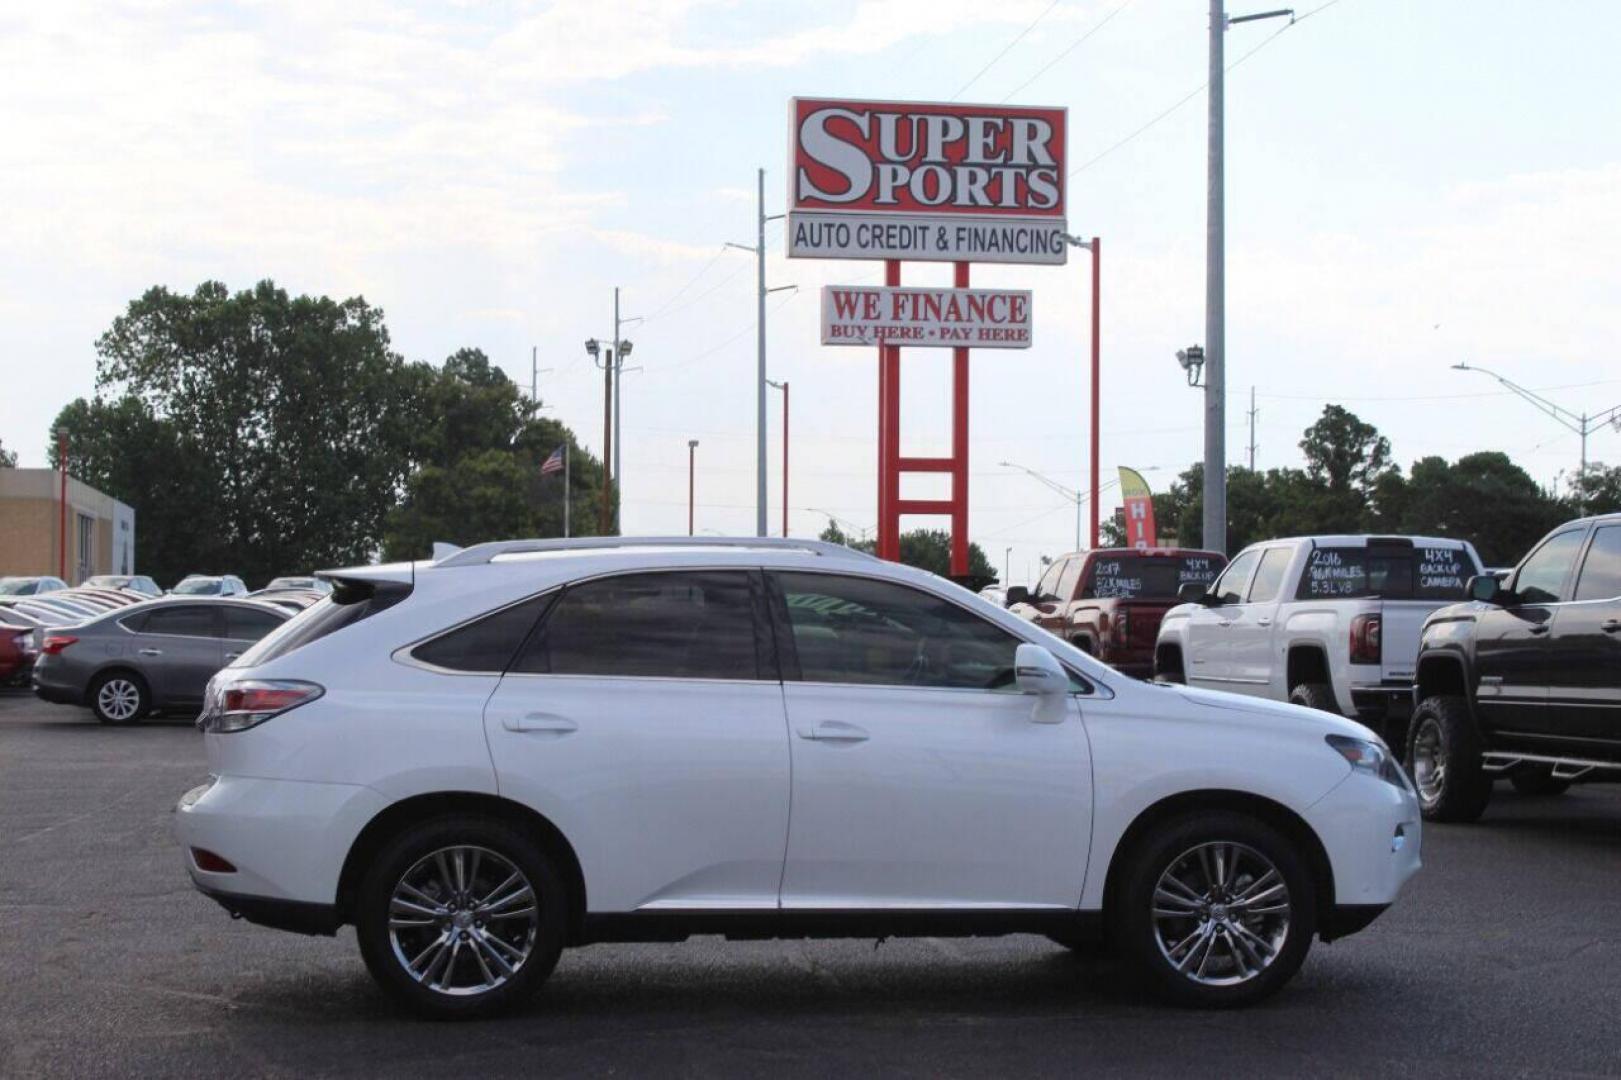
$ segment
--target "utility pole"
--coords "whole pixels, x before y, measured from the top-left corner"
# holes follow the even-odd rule
[[[1289,8],[1229,19],[1223,9],[1224,0],[1211,0],[1209,29],[1207,251],[1205,371],[1205,452],[1203,486],[1203,547],[1226,553],[1225,357],[1224,204],[1224,35],[1229,25],[1295,14]]]
[[[689,537],[694,536],[695,510],[695,451],[699,444],[699,440],[688,439],[689,457],[689,526],[688,533]]]
[[[781,219],[784,215],[767,215],[765,211],[765,170],[760,167],[757,171],[757,228],[754,246],[728,242],[723,246],[750,252],[756,256],[757,270],[756,318],[757,324],[757,357],[756,536],[767,536],[767,399],[766,298],[769,293],[797,289],[792,285],[767,288],[765,264],[765,225],[770,221]]]
[[[613,490],[617,477],[610,474],[613,446],[613,388],[614,348],[608,347],[603,367],[605,380],[604,421],[604,458],[603,463],[605,476],[602,494],[600,517],[600,535],[613,535],[614,507],[617,500]]]
[[[1250,398],[1250,407],[1248,411],[1249,427],[1248,462],[1249,471],[1253,473],[1255,469],[1255,455],[1257,447],[1255,435],[1255,425],[1258,411],[1255,405],[1255,388],[1252,384]]]
[[[789,404],[789,382],[785,380],[780,383],[772,380],[767,380],[768,385],[783,392],[782,444],[782,535],[786,538],[789,534],[789,423],[790,419]]]

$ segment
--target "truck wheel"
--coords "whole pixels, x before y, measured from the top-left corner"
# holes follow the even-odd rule
[[[1529,796],[1553,796],[1562,794],[1570,787],[1570,780],[1556,779],[1552,774],[1552,766],[1542,765],[1523,766],[1511,775],[1510,782],[1519,794]]]
[[[1418,794],[1424,819],[1442,822],[1470,822],[1479,818],[1490,800],[1493,780],[1482,770],[1480,743],[1463,697],[1448,695],[1426,697],[1416,708],[1409,726],[1407,764]]]
[[[1153,679],[1158,682],[1170,684],[1185,684],[1186,681],[1180,649],[1174,646],[1167,646],[1156,650]]]
[[[1291,690],[1288,700],[1294,704],[1339,715],[1339,711],[1331,685],[1319,683],[1303,683]]]

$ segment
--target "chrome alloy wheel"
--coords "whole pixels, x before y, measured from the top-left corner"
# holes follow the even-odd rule
[[[540,924],[539,900],[528,878],[511,860],[485,847],[459,845],[433,851],[416,862],[402,876],[391,894],[388,922],[389,937],[396,958],[411,979],[435,992],[455,996],[472,996],[493,990],[515,976],[530,956]]]
[[[101,714],[111,721],[124,722],[135,718],[140,702],[140,690],[131,680],[120,677],[115,677],[104,681],[97,694],[97,706]]]
[[[1173,859],[1156,883],[1152,904],[1155,939],[1163,955],[1176,970],[1197,984],[1216,986],[1238,985],[1254,978],[1271,965],[1281,953],[1290,931],[1290,898],[1286,882],[1273,862],[1255,848],[1237,843],[1214,841],[1197,845]]]
[[[1432,718],[1426,718],[1415,733],[1412,744],[1411,765],[1414,783],[1422,804],[1427,807],[1434,806],[1444,794],[1447,774],[1446,751],[1440,724]]]

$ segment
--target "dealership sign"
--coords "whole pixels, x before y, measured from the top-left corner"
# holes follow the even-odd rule
[[[788,223],[788,253],[791,257],[854,258],[1056,264],[1066,262],[1066,109],[796,98],[792,103],[792,145]]]
[[[883,287],[829,285],[822,289],[822,344],[827,345],[891,345],[917,347],[996,348],[1028,348],[1031,343],[1031,292],[1021,290]]]

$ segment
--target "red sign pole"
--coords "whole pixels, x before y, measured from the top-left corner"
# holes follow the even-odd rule
[[[963,577],[969,573],[968,542],[968,506],[969,348],[961,347],[953,350],[952,494],[950,571],[953,577]],[[957,261],[954,265],[954,287],[967,288],[970,283],[970,263]]]
[[[1090,481],[1091,485],[1090,504],[1090,546],[1095,549],[1100,543],[1099,525],[1100,381],[1100,238],[1093,236],[1090,246],[1092,261],[1091,302],[1091,412]]]
[[[900,346],[880,344],[880,471],[878,556],[891,561],[899,561],[900,474]],[[899,260],[885,260],[886,285],[899,286],[901,278],[901,264]]]

